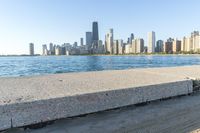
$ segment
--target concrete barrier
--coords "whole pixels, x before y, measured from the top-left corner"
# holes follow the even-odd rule
[[[74,73],[40,76],[16,78],[0,78],[0,130],[7,129],[13,127],[19,127],[38,123],[48,121],[90,113],[111,109],[134,104],[176,96],[192,93],[193,89],[192,80],[184,78],[186,76],[159,73],[158,70],[154,72],[150,68],[148,72],[143,69],[134,69],[132,70],[106,71],[98,72]],[[160,72],[165,68],[160,68]],[[178,67],[173,69],[178,69]]]

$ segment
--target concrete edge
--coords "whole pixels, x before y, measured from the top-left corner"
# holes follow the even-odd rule
[[[185,79],[185,80],[174,82],[145,86],[129,88],[121,89],[117,90],[103,91],[94,93],[90,93],[65,97],[54,98],[52,99],[38,100],[30,102],[12,104],[8,105],[0,106],[0,110],[4,110],[3,118],[4,116],[6,121],[0,122],[0,130],[3,130],[14,127],[19,127],[50,121],[70,117],[107,110],[136,104],[172,97],[189,94],[193,92],[193,82],[189,79]]]

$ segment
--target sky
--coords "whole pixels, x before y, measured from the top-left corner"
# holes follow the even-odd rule
[[[184,36],[189,36],[193,30],[200,30],[200,18],[199,14],[200,0],[0,0],[0,54],[29,54],[29,43],[35,43],[35,53],[41,54],[43,44],[48,44],[51,42],[55,44],[72,43],[76,41],[79,43],[81,37],[85,37],[85,32],[92,30],[92,21],[98,21],[100,39],[104,40],[106,34],[110,28],[114,28],[114,39],[122,39],[126,40],[133,32],[136,38],[143,38],[147,41],[147,32],[151,31],[155,31],[157,40],[161,39],[165,40],[170,37],[181,39]]]

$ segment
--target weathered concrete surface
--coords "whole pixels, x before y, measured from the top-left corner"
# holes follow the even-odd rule
[[[191,93],[192,91],[192,81],[186,78],[187,75],[177,75],[173,72],[177,72],[181,69],[186,69],[183,67],[179,67],[175,68],[166,68],[148,69],[138,69],[114,71],[91,72],[83,73],[78,73],[62,74],[41,76],[17,78],[0,78],[0,118],[0,126],[0,130],[12,127],[16,127],[28,125],[46,121],[52,120],[85,114],[130,105],[174,96]],[[163,70],[169,69],[165,75]],[[191,66],[188,71],[194,69]],[[5,122],[1,120],[3,118]]]
[[[191,66],[177,67],[172,67],[156,68],[152,68],[140,69],[146,72],[153,73],[157,73],[165,75],[173,75],[179,77],[177,76],[182,77],[187,77],[193,79],[200,79],[200,65],[195,65]]]
[[[13,129],[2,133],[103,133],[101,132],[108,133],[190,133],[188,132],[197,133],[200,129],[200,93],[198,93],[189,96],[185,96],[163,101],[158,101],[142,106],[132,106],[114,110],[106,111],[88,115],[83,117],[70,118],[57,121],[53,124],[40,129],[36,129],[32,130],[28,129],[24,131],[23,129]]]

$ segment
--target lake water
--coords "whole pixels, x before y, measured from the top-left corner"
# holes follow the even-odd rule
[[[160,56],[154,55],[152,56],[45,56],[23,57],[0,57],[0,77],[9,77],[37,75],[52,74],[57,73],[80,72],[91,71],[114,70],[127,69],[134,68],[138,68],[161,67],[181,66],[190,65],[200,65],[200,56],[196,55],[178,55]]]

